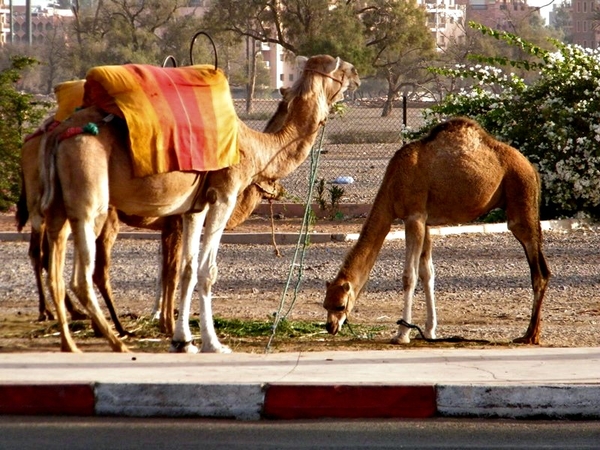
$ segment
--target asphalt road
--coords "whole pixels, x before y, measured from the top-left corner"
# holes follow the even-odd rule
[[[219,449],[235,450],[278,449],[406,449],[596,449],[600,449],[600,422],[477,420],[462,419],[452,420],[365,420],[276,421],[244,422],[224,420],[180,419],[75,418],[71,417],[18,417],[0,416],[0,448],[4,450],[53,449],[85,450],[106,449],[159,449],[176,448],[180,450],[189,448],[206,450]]]

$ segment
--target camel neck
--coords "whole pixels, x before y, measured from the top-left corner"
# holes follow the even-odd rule
[[[393,215],[388,211],[378,208],[375,203],[364,223],[361,232],[357,241],[348,254],[340,271],[340,275],[345,276],[348,280],[354,284],[358,296],[367,281],[387,235],[389,233],[393,219]]]
[[[293,107],[290,107],[289,115],[282,129],[275,133],[271,134],[256,132],[243,125],[240,125],[240,134],[251,134],[255,135],[256,148],[242,149],[248,158],[252,158],[255,162],[254,166],[259,169],[254,181],[278,179],[283,178],[294,170],[306,159],[315,140],[321,121],[325,119],[319,112],[323,109],[318,107],[317,103],[319,99],[311,96],[307,99],[298,98],[294,100]],[[247,138],[239,141],[249,142]]]

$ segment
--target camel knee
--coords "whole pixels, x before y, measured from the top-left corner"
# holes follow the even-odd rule
[[[218,268],[216,264],[212,264],[205,270],[201,270],[199,275],[203,281],[204,287],[207,291],[211,289],[212,285],[216,283],[218,276]]]

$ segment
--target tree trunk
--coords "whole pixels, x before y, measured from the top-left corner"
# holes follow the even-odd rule
[[[395,96],[396,92],[390,87],[388,90],[386,101],[384,103],[382,113],[382,117],[386,117],[390,116],[393,110],[393,103]]]
[[[249,37],[248,37],[246,41],[247,49],[247,77],[248,79],[246,91],[246,113],[249,114],[253,111],[253,102],[255,89],[256,79],[256,66],[257,54],[255,50],[255,40]]]

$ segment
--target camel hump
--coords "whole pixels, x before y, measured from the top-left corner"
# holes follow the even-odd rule
[[[441,133],[464,133],[469,128],[473,128],[482,133],[487,134],[483,128],[474,120],[464,117],[453,117],[432,127],[427,135],[420,141],[425,144],[435,140]]]

